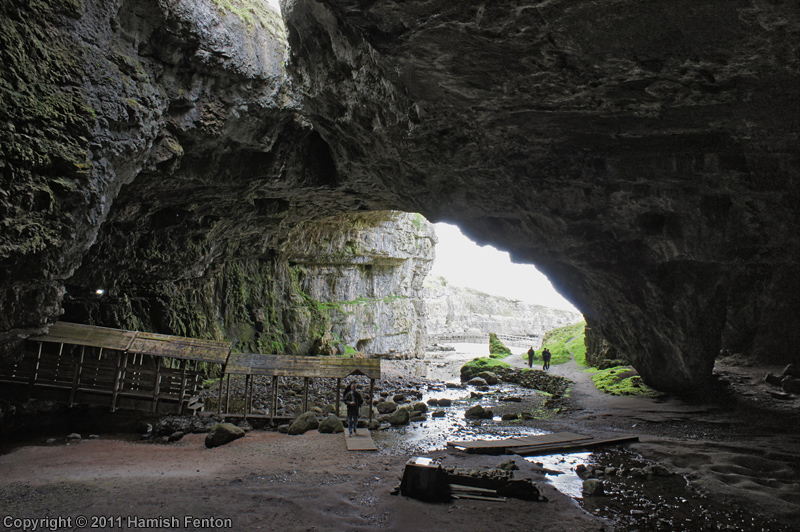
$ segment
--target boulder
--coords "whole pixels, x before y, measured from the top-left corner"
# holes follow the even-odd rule
[[[205,446],[208,448],[212,448],[224,445],[244,436],[245,432],[244,430],[231,423],[219,423],[209,432],[205,439]]]
[[[497,384],[499,380],[497,374],[493,372],[489,371],[482,371],[475,376],[481,378],[482,378],[487,385],[493,385]]]
[[[330,414],[336,412],[336,408],[334,404],[329,403],[324,406],[321,413],[324,415]]]
[[[489,409],[485,409],[481,404],[476,404],[468,409],[465,413],[465,417],[470,418],[490,419],[493,418],[493,412]]]
[[[448,398],[442,398],[438,400],[438,406],[443,407],[448,407],[452,405],[452,400]]]
[[[319,420],[314,412],[307,412],[297,417],[290,425],[288,430],[288,434],[293,435],[299,435],[311,430],[317,429],[319,425]]]
[[[583,493],[588,496],[602,496],[605,494],[604,489],[604,485],[603,481],[595,478],[591,478],[583,481]]]
[[[318,430],[321,433],[340,433],[344,431],[344,425],[340,418],[335,415],[330,414],[319,423]]]
[[[388,414],[394,412],[397,408],[397,404],[393,402],[386,401],[384,402],[380,402],[376,407],[378,412],[382,414]]]
[[[501,417],[502,420],[505,421],[515,420],[519,418],[519,415],[515,413],[503,413]]]
[[[407,425],[410,421],[409,411],[404,408],[399,408],[388,416],[387,420],[391,425],[396,426],[403,425]]]
[[[413,405],[413,410],[422,413],[426,413],[428,410],[428,406],[423,402],[418,402]]]
[[[439,400],[435,398],[430,398],[427,400],[427,404],[430,406],[439,406]]]
[[[395,396],[394,394],[392,401],[395,403],[400,404],[406,402],[407,402],[407,398],[405,395],[401,394],[396,394]]]
[[[309,409],[309,410],[317,414],[321,414],[323,413],[323,409],[320,407],[318,406],[314,406]]]

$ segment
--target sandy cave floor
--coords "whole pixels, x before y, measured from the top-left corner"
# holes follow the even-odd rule
[[[511,457],[521,468],[514,477],[537,480],[548,502],[456,500],[435,504],[390,494],[410,457],[421,453],[393,444],[374,453],[346,451],[344,436],[310,432],[298,437],[260,430],[215,450],[203,447],[204,435],[192,434],[173,444],[138,443],[103,437],[74,444],[46,445],[37,440],[0,457],[0,530],[23,529],[17,518],[72,518],[56,530],[81,530],[95,525],[110,530],[204,530],[224,528],[235,530],[452,531],[536,530],[541,531],[725,530],[786,532],[800,530],[800,419],[796,402],[773,402],[762,384],[763,373],[781,369],[719,365],[718,372],[744,399],[734,404],[692,404],[673,399],[616,398],[597,393],[586,372],[570,363],[551,369],[573,380],[568,414],[527,423],[534,430],[578,432],[598,436],[637,434],[642,442],[545,463],[565,472],[563,476],[545,476],[535,464],[518,456],[470,455],[440,448],[425,453],[448,466],[475,468],[495,467]],[[607,496],[573,498],[555,488],[563,479],[577,480],[572,469],[580,462],[626,469],[652,463],[664,464],[672,475],[636,481],[622,475],[607,478]],[[222,518],[212,524],[187,522],[185,516]],[[387,365],[385,372],[406,371],[409,364]],[[165,518],[144,528],[140,519]],[[80,526],[79,515],[88,518],[86,527]],[[397,440],[376,435],[376,442]],[[509,361],[522,365],[518,357]]]

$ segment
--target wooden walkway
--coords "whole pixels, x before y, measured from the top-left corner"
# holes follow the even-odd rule
[[[603,439],[599,439],[589,436],[566,432],[519,437],[497,440],[448,441],[447,445],[469,453],[496,454],[510,453],[524,455],[538,455],[570,451],[577,451],[604,445],[628,443],[639,441],[637,436],[628,436]]]
[[[351,437],[348,434],[347,430],[345,430],[344,435],[348,450],[351,451],[377,451],[377,448],[368,429],[364,428],[358,428],[355,435]]]

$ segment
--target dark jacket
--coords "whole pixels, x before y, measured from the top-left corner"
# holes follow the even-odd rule
[[[357,411],[363,403],[363,399],[358,391],[348,389],[344,396],[344,401],[347,406],[348,412]],[[354,401],[355,405],[349,404]]]

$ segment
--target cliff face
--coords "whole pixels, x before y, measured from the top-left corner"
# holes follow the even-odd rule
[[[134,320],[157,330],[205,336],[234,335],[245,345],[277,343],[301,351],[300,340],[289,338],[292,325],[315,311],[295,289],[293,273],[280,252],[294,226],[344,213],[398,210],[456,223],[475,241],[510,251],[516,262],[534,262],[582,312],[593,331],[630,359],[650,386],[688,393],[706,385],[720,348],[775,362],[796,360],[800,333],[800,141],[800,9],[795,3],[742,0],[731,2],[604,0],[475,3],[330,0],[288,0],[283,7],[286,34],[277,15],[254,0],[7,0],[0,4],[0,288],[0,346],[12,352],[20,339],[45,329],[62,311],[108,325]]]
[[[555,328],[582,321],[582,316],[578,313],[535,305],[483,293],[474,289],[451,286],[441,277],[426,280],[423,293],[427,313],[428,335],[474,332],[485,334],[492,332],[500,334],[531,336],[537,339],[531,342],[538,348],[544,333]]]
[[[336,342],[350,346],[368,356],[395,357],[418,357],[423,355],[426,343],[425,322],[425,307],[422,297],[422,284],[431,266],[436,241],[432,225],[420,215],[391,212],[378,212],[338,217],[325,221],[299,225],[292,230],[283,251],[296,275],[298,288],[312,300],[317,302],[330,321],[329,330]]]

